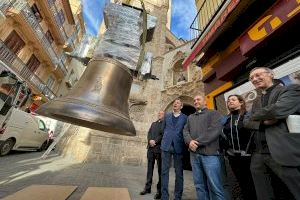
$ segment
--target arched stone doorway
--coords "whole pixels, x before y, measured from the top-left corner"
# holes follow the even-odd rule
[[[181,112],[188,116],[191,114],[195,113],[196,109],[192,106],[188,104],[184,104],[182,110],[181,108]]]
[[[186,170],[190,170],[190,171],[192,170],[190,160],[190,154],[188,150],[188,146],[183,153],[183,169]],[[191,114],[195,113],[196,109],[192,106],[188,104],[184,104],[182,109],[181,112],[188,116]]]

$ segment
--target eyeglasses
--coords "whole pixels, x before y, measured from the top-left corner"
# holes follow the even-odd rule
[[[262,75],[266,73],[270,73],[270,72],[264,71],[265,72],[261,72],[253,74],[249,77],[249,81],[253,81],[255,79],[253,78],[258,78],[264,76]]]

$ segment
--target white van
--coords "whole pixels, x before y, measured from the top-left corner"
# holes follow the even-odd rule
[[[24,151],[39,150],[43,150],[47,147],[48,137],[48,130],[43,120],[37,116],[12,107],[11,113],[7,115],[2,127],[0,130],[0,155],[4,155],[8,154],[12,150],[20,150]]]

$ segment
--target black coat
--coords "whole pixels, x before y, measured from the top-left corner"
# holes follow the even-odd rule
[[[290,115],[295,114],[300,114],[300,85],[291,85],[286,87],[278,85],[277,84],[271,92],[266,106],[262,108],[256,105],[262,105],[258,103],[253,103],[252,113],[249,118],[248,125],[254,129],[259,129],[259,124],[266,120],[271,120],[275,119],[278,120],[274,125],[265,126],[265,131],[266,139],[271,156],[276,162],[284,166],[299,167],[300,165],[300,134],[289,133],[286,122],[286,118]],[[260,101],[260,98],[255,101]]]
[[[160,149],[162,137],[163,134],[161,133],[163,132],[162,127],[163,122],[161,121],[157,121],[152,123],[150,129],[149,129],[147,138],[148,142],[147,146],[148,150],[153,152],[156,153],[160,153],[161,151]],[[156,144],[154,147],[150,147],[149,141],[151,140],[155,140]]]
[[[220,147],[226,150],[231,149],[237,151],[244,151],[247,153],[251,153],[252,143],[252,132],[250,129],[246,129],[243,122],[245,113],[241,115],[240,116],[238,112],[233,112],[233,113],[227,116],[222,120],[223,124],[223,133],[225,136],[226,140],[223,141],[223,144],[219,144],[224,146]]]

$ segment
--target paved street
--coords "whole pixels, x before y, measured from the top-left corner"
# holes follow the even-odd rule
[[[78,186],[77,190],[72,194],[69,200],[78,200],[83,194],[88,187],[124,187],[129,189],[132,200],[148,200],[152,199],[156,191],[156,185],[153,185],[153,190],[151,194],[140,197],[139,193],[143,188],[145,180],[146,168],[144,167],[130,166],[116,166],[108,164],[94,163],[78,163],[70,158],[63,158],[53,152],[49,156],[47,159],[43,160],[39,157],[44,153],[38,152],[14,152],[6,156],[0,158],[0,198],[6,196],[33,184],[45,184],[68,185],[74,185]],[[185,179],[183,200],[196,200],[194,188],[192,181],[192,175],[190,171],[185,171],[184,177]],[[174,186],[174,170],[172,169],[170,184],[170,189],[173,190]],[[154,183],[158,182],[156,173],[155,175]]]

